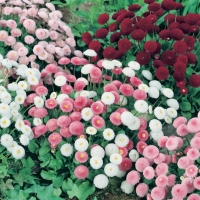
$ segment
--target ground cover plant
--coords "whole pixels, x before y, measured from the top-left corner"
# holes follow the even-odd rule
[[[56,10],[53,4],[37,0],[31,2],[25,1],[2,1],[2,17],[0,24],[1,51],[0,60],[1,65],[0,96],[0,165],[1,199],[50,199],[54,200],[71,199],[99,199],[95,192],[100,194],[111,186],[115,190],[115,183],[126,194],[132,198],[161,200],[166,199],[200,199],[200,174],[199,170],[200,158],[200,117],[198,96],[199,92],[199,15],[190,13],[183,16],[174,15],[175,11],[182,14],[182,4],[170,0],[164,0],[161,5],[155,2],[147,0],[141,10],[139,5],[127,5],[129,10],[125,9],[117,11],[110,16],[104,12],[96,19],[100,25],[105,27],[93,32],[84,33],[82,39],[88,45],[87,49],[79,42],[82,51],[76,49],[76,40],[80,40],[74,35],[69,26],[62,22],[62,13]],[[116,28],[115,33],[120,34],[119,41],[110,42],[112,31],[110,27]],[[135,30],[145,34],[142,40],[135,39]],[[169,131],[164,127],[174,127]],[[189,33],[182,28],[188,27]],[[124,55],[116,53],[122,50]],[[140,26],[141,21],[146,26]],[[137,38],[143,34],[136,34]],[[25,6],[22,11],[21,5]],[[162,11],[162,15],[157,14]]]

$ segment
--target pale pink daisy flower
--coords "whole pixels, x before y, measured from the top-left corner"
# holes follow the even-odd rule
[[[188,196],[187,200],[200,200],[200,196],[197,194],[192,194]]]
[[[192,149],[189,149],[187,153],[187,157],[191,160],[196,160],[200,157],[200,153],[198,149],[194,148],[190,148]]]
[[[143,172],[146,167],[150,165],[149,161],[145,158],[140,158],[136,161],[135,166],[135,167],[139,172]]]
[[[168,181],[167,185],[170,187],[173,187],[171,186],[175,185],[176,179],[176,175],[172,174],[171,173],[168,177]]]
[[[157,177],[155,181],[155,182],[157,186],[157,187],[161,187],[162,188],[166,186],[167,186],[168,181],[168,177],[165,175],[161,175]]]
[[[62,141],[62,136],[58,133],[53,133],[49,135],[48,140],[51,145],[51,148],[56,148],[58,144]]]
[[[184,136],[188,135],[188,131],[187,126],[186,124],[181,124],[177,127],[176,131],[178,135],[183,137]]]
[[[168,172],[168,165],[165,163],[162,163],[158,164],[155,170],[157,175],[157,176],[162,175],[166,175]]]
[[[150,180],[154,178],[155,176],[155,172],[153,168],[154,167],[148,166],[143,170],[143,175],[146,179]]]
[[[167,136],[163,136],[159,138],[158,141],[158,146],[164,148],[166,148],[166,143],[169,137]]]
[[[179,184],[177,184],[173,186],[171,193],[174,198],[179,198],[184,199],[186,197],[187,193],[187,189],[185,185]]]
[[[185,175],[189,177],[195,177],[198,173],[198,168],[194,165],[189,165],[186,169],[185,171]]]
[[[80,163],[84,163],[88,160],[88,156],[87,152],[79,152],[79,151],[75,153],[75,159]]]
[[[159,153],[159,151],[157,147],[153,145],[148,145],[150,146],[145,147],[143,153],[144,157],[151,159],[153,159],[157,157]]]
[[[76,178],[81,179],[83,179],[87,178],[87,177],[89,173],[89,171],[87,167],[82,165],[81,165],[77,167],[76,167],[74,171],[74,176],[75,174]]]
[[[140,173],[137,171],[133,170],[129,172],[126,177],[126,180],[129,184],[134,185],[138,183],[140,179]]]
[[[193,118],[189,120],[187,124],[187,128],[189,132],[195,133],[199,131],[200,131],[200,119],[198,118]]]
[[[139,183],[136,188],[136,194],[140,197],[145,197],[147,195],[149,188],[149,186],[145,183]]]
[[[195,137],[191,139],[190,143],[191,147],[195,148],[199,150],[200,150],[200,137]]]
[[[179,125],[183,124],[186,124],[187,120],[186,118],[181,116],[182,117],[178,117],[174,120],[173,125],[176,129]]]
[[[190,161],[188,157],[184,156],[179,159],[177,164],[180,169],[186,169],[190,163]]]
[[[166,148],[171,151],[174,150],[176,150],[178,147],[178,141],[176,137],[169,137],[166,143]]]
[[[200,176],[199,176],[195,178],[193,183],[195,188],[198,190],[200,190]]]
[[[156,200],[163,200],[165,196],[165,192],[163,188],[157,187],[156,187],[152,189],[151,193],[151,197]]]
[[[185,177],[182,181],[182,183],[181,184],[186,186],[187,190],[188,193],[192,193],[195,189],[193,183],[193,178],[189,177]]]

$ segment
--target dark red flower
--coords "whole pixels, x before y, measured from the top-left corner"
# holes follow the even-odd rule
[[[142,19],[138,22],[138,27],[144,31],[148,32],[149,31],[153,28],[153,25],[151,20],[146,18]]]
[[[184,74],[186,72],[186,68],[187,68],[185,63],[181,62],[182,61],[178,61],[172,66],[174,67],[174,71],[179,74]]]
[[[176,16],[173,14],[168,14],[164,17],[164,21],[169,24],[173,22],[175,22]]]
[[[107,23],[107,22],[109,19],[109,15],[106,13],[102,13],[104,14],[99,15],[98,19],[98,23],[102,25],[106,23]]]
[[[114,59],[118,59],[123,57],[125,52],[121,50],[117,50],[115,55],[114,58]]]
[[[101,28],[97,30],[95,34],[96,39],[97,38],[101,38],[101,39],[106,37],[108,34],[108,29],[104,28]]]
[[[200,19],[197,23],[198,26],[200,26]]]
[[[183,8],[183,6],[180,2],[176,2],[176,10],[178,10],[182,8]]]
[[[132,20],[129,18],[124,19],[121,23],[120,26],[121,31],[125,33],[127,32],[131,32],[132,28]]]
[[[82,34],[82,39],[84,43],[88,45],[92,40],[92,37],[90,33],[88,32],[86,32]]]
[[[150,4],[156,1],[154,0],[144,0],[144,3]]]
[[[170,31],[170,35],[172,39],[176,40],[180,40],[184,38],[184,33],[179,29],[174,29]]]
[[[155,16],[162,16],[163,14],[163,9],[161,8],[153,14],[157,15]]]
[[[178,54],[182,54],[186,52],[187,50],[187,46],[186,42],[182,41],[176,41],[173,46],[173,50]]]
[[[129,50],[130,50],[132,44],[131,43],[128,39],[124,38],[124,39],[119,40],[118,45],[119,50],[121,50],[125,52]]]
[[[181,23],[180,26],[181,31],[182,30],[184,34],[189,34],[190,33],[190,29],[191,29],[189,24],[185,23]]]
[[[133,18],[135,15],[133,12],[129,11],[128,10],[125,14],[126,18]]]
[[[131,37],[134,39],[139,41],[144,39],[146,35],[146,32],[140,29],[137,29],[131,32]]]
[[[190,52],[185,54],[188,58],[188,62],[191,64],[195,64],[197,60],[196,55],[192,53],[191,54]]]
[[[159,68],[159,67],[164,65],[162,61],[160,60],[154,60],[153,65],[155,68]]]
[[[171,50],[166,50],[168,51],[163,52],[162,57],[162,62],[167,65],[171,65],[172,66],[176,61],[176,56],[175,52]]]
[[[156,42],[152,41],[147,41],[144,45],[144,50],[147,52],[152,53],[156,51],[157,47],[157,46]]]
[[[188,62],[188,57],[185,55],[180,55],[177,57],[177,61],[180,61],[186,64],[187,66]]]
[[[145,12],[141,15],[145,18],[152,13],[149,11],[147,11]]]
[[[118,26],[118,24],[116,23],[111,23],[108,28],[110,32],[113,32],[117,30]]]
[[[192,25],[190,28],[190,32],[193,33],[195,33],[199,31],[199,27],[195,25]]]
[[[199,87],[200,87],[200,75],[196,74],[194,74],[190,76],[189,81],[189,82],[191,86],[196,88]]]
[[[162,80],[163,80],[167,79],[169,75],[169,71],[166,67],[162,66],[160,66],[156,71],[156,75],[157,79]]]
[[[151,14],[146,17],[146,18],[151,20],[153,24],[154,23],[157,21],[157,16],[153,14]]]
[[[118,23],[122,22],[126,17],[126,14],[124,13],[121,14],[117,17],[116,22],[120,22]]]
[[[110,42],[113,43],[119,41],[121,34],[120,32],[115,32],[117,33],[113,33],[110,37]]]
[[[187,86],[186,85],[186,80],[182,80],[184,81],[180,81],[176,83],[176,86],[180,88],[183,87]]]
[[[182,87],[180,88],[180,92],[183,96],[184,95],[188,94],[188,89],[186,87]]]
[[[176,2],[175,2],[172,0],[163,0],[161,5],[163,9],[168,10],[172,10],[176,9]]]
[[[141,6],[137,4],[133,4],[129,6],[128,9],[130,11],[136,11],[140,9],[141,7]]]
[[[114,59],[116,52],[115,48],[108,46],[110,47],[106,47],[103,52],[104,59],[105,58],[110,59]]]
[[[196,39],[192,36],[187,36],[184,38],[184,42],[188,45],[187,46],[191,47],[194,46],[194,45],[196,41]]]
[[[94,40],[90,42],[88,47],[90,48],[88,49],[92,49],[96,52],[98,52],[100,49],[102,45],[101,44],[99,41]]]
[[[169,25],[168,29],[171,30],[175,29],[176,28],[180,28],[180,23],[178,22],[173,22]]]
[[[161,7],[159,3],[154,3],[156,2],[149,4],[148,9],[150,11],[154,12],[158,11]]]
[[[177,22],[182,23],[184,22],[184,16],[177,16],[176,19]]]
[[[197,14],[192,13],[188,13],[184,18],[185,22],[189,24],[190,25],[195,25],[197,23],[199,19]]]
[[[91,59],[94,63],[95,62],[99,60],[99,56],[97,55],[98,56],[91,57]]]
[[[163,40],[171,39],[170,38],[170,30],[165,29],[161,31],[160,30],[159,37]]]
[[[148,53],[144,51],[142,51],[138,52],[138,54],[136,56],[136,61],[141,65],[147,65],[149,62],[151,58],[151,57],[150,53]]]
[[[179,81],[183,81],[185,78],[185,74],[182,74],[174,72],[173,75],[174,79],[179,82]]]
[[[157,48],[156,46],[156,50],[152,53],[155,54],[159,54],[162,47],[160,43],[158,42],[156,42]]]
[[[137,16],[133,18],[132,21],[133,24],[137,24],[142,18],[143,17]]]
[[[113,14],[112,17],[113,20],[116,20],[117,18],[121,13],[119,12],[117,12]]]

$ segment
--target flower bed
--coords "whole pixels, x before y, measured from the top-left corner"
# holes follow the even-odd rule
[[[67,196],[71,199],[75,197],[81,200],[88,199],[95,191],[107,188],[113,177],[117,179],[123,192],[143,198],[159,200],[166,199],[200,199],[199,192],[200,134],[200,116],[198,98],[191,103],[187,101],[199,97],[199,81],[198,66],[195,54],[190,52],[194,49],[198,53],[198,32],[192,32],[194,26],[199,29],[194,23],[199,22],[199,15],[188,14],[179,22],[173,22],[180,18],[170,14],[160,15],[161,10],[169,10],[177,8],[181,8],[181,4],[168,0],[164,0],[161,6],[151,1],[145,1],[148,5],[149,12],[145,14],[143,18],[135,17],[134,11],[140,12],[138,5],[130,5],[129,11],[123,10],[115,13],[117,23],[110,25],[109,29],[120,27],[121,31],[116,33],[122,37],[117,43],[119,50],[127,54],[116,57],[116,43],[106,46],[107,41],[87,41],[92,39],[88,33],[84,34],[83,38],[90,48],[83,52],[75,50],[75,41],[69,27],[64,24],[60,19],[62,15],[51,3],[46,3],[47,9],[42,7],[43,1],[34,0],[34,5],[28,1],[5,2],[11,7],[4,7],[2,16],[6,18],[0,21],[1,27],[0,36],[2,44],[5,48],[0,59],[1,64],[0,109],[1,144],[0,148],[2,185],[1,194],[7,199],[63,199]],[[177,27],[188,21],[190,32],[181,34],[182,38],[177,38],[179,34],[172,34],[174,30],[181,32]],[[160,40],[162,31],[157,32],[153,29],[157,27],[163,28],[163,18],[167,23],[167,28],[163,31],[169,33],[170,39]],[[108,14],[102,14],[98,19],[99,24],[106,24],[109,18]],[[105,36],[109,33],[105,27],[95,33],[96,38]],[[175,133],[166,134],[163,128],[165,124],[173,126]],[[28,8],[20,11],[21,3]],[[135,25],[129,29],[128,25],[130,21]],[[136,37],[142,36],[144,31],[144,37],[139,41]],[[131,51],[136,48],[135,55]],[[15,32],[19,35],[11,36]],[[101,48],[105,43],[105,50]],[[134,36],[131,40],[128,35]],[[181,93],[176,92],[178,87]],[[12,162],[12,168],[8,167]]]

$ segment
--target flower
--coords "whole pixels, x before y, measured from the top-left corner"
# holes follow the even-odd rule
[[[16,159],[20,159],[24,157],[25,155],[25,151],[23,147],[19,145],[17,145],[13,147],[12,152],[12,156]]]
[[[88,168],[86,166],[80,165],[76,167],[74,171],[74,175],[79,179],[84,179],[88,176],[89,172]]]
[[[186,168],[185,173],[185,175],[188,177],[196,177],[196,176],[198,173],[198,168],[194,165],[190,165]]]
[[[97,54],[94,50],[90,49],[88,49],[82,53],[85,55],[91,57],[97,56]]]
[[[73,152],[73,148],[71,144],[67,143],[65,144],[63,144],[60,149],[62,155],[66,157],[67,157],[71,156]]]
[[[104,128],[103,135],[104,139],[108,141],[112,140],[113,138],[114,140],[115,135],[114,131],[112,129],[108,128],[106,128],[105,130]]]
[[[127,194],[129,194],[133,192],[134,188],[134,186],[129,183],[125,180],[125,182],[124,180],[121,184],[121,187],[122,191],[126,193]]]
[[[158,187],[154,187],[151,192],[151,196],[153,199],[160,200],[164,199],[165,195],[165,192],[163,188]]]
[[[118,153],[115,153],[111,154],[110,158],[110,162],[116,165],[117,165],[121,164],[122,160],[122,156]]]
[[[109,182],[109,181],[106,175],[102,174],[99,174],[95,176],[93,182],[96,188],[103,189],[107,187]]]
[[[138,171],[133,170],[131,171],[127,174],[126,180],[129,184],[134,185],[138,183],[140,179],[140,175]]]
[[[13,141],[13,137],[9,134],[4,134],[1,136],[1,140],[0,141],[1,141],[1,145],[3,145],[5,147],[10,147],[12,145]]]
[[[103,163],[103,161],[101,157],[97,156],[93,156],[90,160],[90,164],[93,169],[100,169],[102,167]]]
[[[129,140],[129,138],[124,134],[118,134],[117,136],[116,134],[115,140],[115,144],[119,147],[124,147],[128,144]]]
[[[200,131],[200,119],[198,118],[193,118],[189,120],[187,124],[187,129],[190,131],[188,132],[193,132],[194,133]]]
[[[77,151],[78,151],[82,152],[86,150],[87,150],[88,146],[89,145],[87,140],[84,138],[79,138],[75,141],[74,146]]]
[[[116,144],[112,143],[108,143],[110,144],[107,144],[105,148],[105,152],[107,156],[110,156],[114,153],[118,153],[119,151],[119,150]]]
[[[146,179],[150,180],[154,178],[155,174],[155,173],[154,169],[150,166],[147,166],[143,171],[143,175]]]
[[[160,121],[155,119],[152,119],[149,124],[149,126],[152,131],[159,132],[162,130],[162,125]]]
[[[91,156],[94,157],[92,156],[97,156],[103,158],[105,156],[105,152],[103,148],[100,146],[98,145],[94,147],[93,146],[90,152]]]
[[[78,162],[83,163],[85,163],[88,159],[88,154],[85,152],[79,152],[78,150],[75,154],[75,158]]]
[[[104,170],[105,174],[109,177],[113,177],[116,176],[116,175],[118,171],[118,166],[114,164],[110,163],[109,163],[105,165]]]
[[[106,105],[110,105],[114,103],[115,99],[115,96],[110,92],[104,92],[101,97],[102,102]]]
[[[186,186],[185,186],[181,184],[177,184],[175,185],[174,185],[171,192],[173,197],[176,198],[182,198],[182,199],[186,197],[187,193],[187,189]]]
[[[199,176],[195,178],[193,183],[194,187],[198,190],[200,190],[200,176]]]

